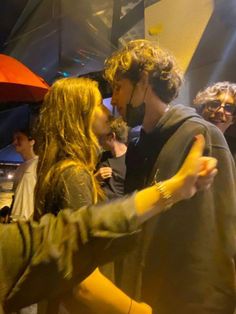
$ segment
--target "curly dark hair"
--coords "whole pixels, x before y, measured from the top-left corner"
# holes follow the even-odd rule
[[[234,104],[236,105],[236,84],[226,81],[222,81],[224,82],[218,82],[208,87],[203,90],[199,91],[193,101],[193,103],[198,111],[199,112],[201,112],[204,106],[204,105],[213,100],[215,100],[223,93],[228,93],[232,96],[234,100]]]
[[[104,76],[113,86],[116,81],[122,78],[126,78],[135,83],[138,82],[143,71],[149,72],[149,82],[151,85],[153,90],[163,102],[168,103],[177,97],[183,78],[182,72],[177,65],[174,57],[168,52],[162,49],[156,43],[146,40],[141,39],[130,41],[126,46],[115,52],[105,62]]]

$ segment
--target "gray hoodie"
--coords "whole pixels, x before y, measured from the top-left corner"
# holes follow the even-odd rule
[[[177,172],[186,156],[196,135],[202,133],[206,140],[205,154],[218,158],[218,173],[213,184],[208,191],[199,191],[192,199],[183,201],[173,206],[173,208],[165,213],[148,221],[143,229],[142,236],[132,261],[126,260],[121,281],[121,288],[151,305],[155,313],[164,314],[232,314],[235,307],[235,271],[234,258],[236,250],[236,179],[234,162],[222,133],[213,125],[204,120],[191,108],[179,105],[170,108],[168,112],[163,116],[150,136],[151,140],[149,146],[154,151],[157,146],[155,161],[152,159],[151,171],[145,181],[148,186],[156,176],[157,181],[168,179]],[[136,148],[142,152],[144,143],[136,141]],[[135,276],[131,277],[131,269],[135,269]],[[138,153],[136,149],[134,158],[137,158]],[[132,160],[132,156],[128,157]]]

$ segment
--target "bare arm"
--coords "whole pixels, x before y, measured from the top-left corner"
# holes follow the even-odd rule
[[[151,314],[152,312],[151,307],[144,303],[140,303],[133,300],[113,284],[112,282],[102,275],[97,268],[93,273],[74,289],[74,294],[77,299],[81,301],[88,306],[92,313],[101,314],[128,314],[126,313],[135,314]]]

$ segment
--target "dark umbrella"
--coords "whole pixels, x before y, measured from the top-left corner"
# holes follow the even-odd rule
[[[44,96],[48,90],[49,86],[42,78],[38,76],[17,60],[9,56],[0,53],[0,102],[4,103],[9,102],[38,102],[43,100]]]

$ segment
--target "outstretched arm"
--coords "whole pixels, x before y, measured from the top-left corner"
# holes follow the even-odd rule
[[[157,186],[153,186],[135,194],[129,198],[125,198],[111,203],[95,206],[85,207],[72,213],[68,211],[61,211],[57,218],[49,214],[44,216],[39,223],[32,222],[26,223],[18,223],[10,225],[0,225],[0,269],[0,299],[9,311],[13,311],[51,296],[58,295],[67,291],[73,287],[76,282],[80,282],[92,272],[96,266],[113,259],[118,247],[118,252],[122,251],[123,243],[129,239],[129,234],[136,230],[138,225],[153,215],[159,213],[165,208],[167,199]],[[183,166],[176,176],[164,182],[165,188],[171,196],[171,202],[176,202],[182,199],[190,197],[196,192],[196,183],[203,170],[208,186],[216,172],[214,168],[214,162],[202,162],[201,157],[204,141],[201,136],[195,143]]]

